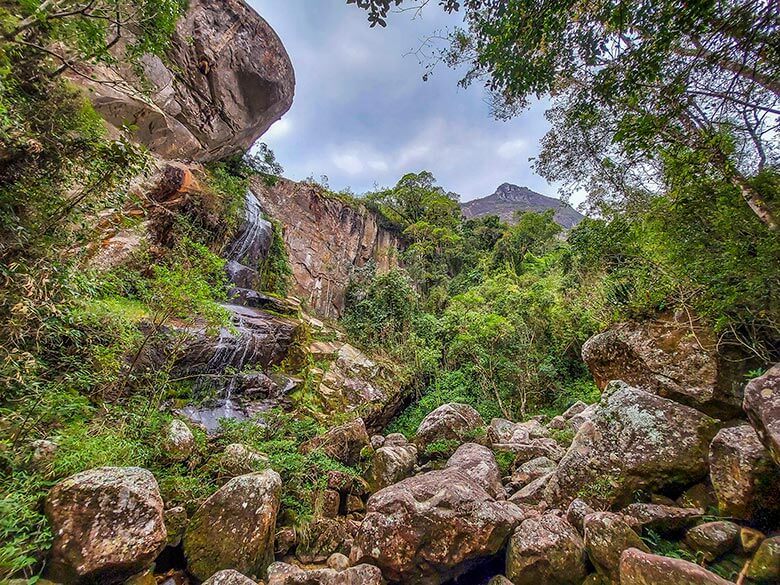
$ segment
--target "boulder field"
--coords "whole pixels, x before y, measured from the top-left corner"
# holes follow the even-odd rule
[[[780,582],[780,536],[776,536],[778,468],[755,427],[746,420],[722,422],[691,407],[621,382],[612,382],[596,405],[576,405],[560,417],[568,429],[581,416],[574,438],[557,444],[563,456],[553,456],[550,422],[495,419],[487,422],[467,404],[445,404],[428,414],[411,440],[397,434],[368,436],[363,419],[356,418],[301,446],[301,450],[319,450],[346,463],[363,465],[365,482],[331,471],[317,497],[314,516],[302,535],[296,527],[277,524],[282,482],[273,470],[236,475],[204,502],[190,519],[181,509],[166,509],[152,474],[142,469],[97,468],[68,478],[52,488],[46,507],[56,537],[47,576],[62,583],[143,583],[133,576],[149,574],[162,550],[181,550],[185,569],[193,583],[244,585],[399,583],[438,585],[492,577],[491,584],[538,585],[628,584],[632,585],[767,584]],[[187,425],[181,421],[170,426],[164,445],[173,461],[187,461]],[[441,439],[461,443],[448,458],[422,457],[424,446]],[[771,409],[764,409],[761,424],[772,429]],[[769,387],[764,377],[747,385]],[[498,465],[509,453],[511,465]],[[227,446],[235,460],[236,445]]]

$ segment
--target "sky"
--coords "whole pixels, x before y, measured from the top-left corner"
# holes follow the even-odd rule
[[[533,173],[529,159],[537,154],[539,141],[549,127],[544,117],[544,104],[540,103],[508,122],[492,119],[485,89],[478,83],[464,90],[456,85],[462,73],[439,65],[428,81],[423,81],[424,67],[412,52],[431,34],[460,24],[459,16],[445,14],[434,2],[416,18],[410,11],[391,15],[387,28],[369,28],[365,12],[341,0],[247,0],[280,36],[291,58],[297,78],[293,107],[259,140],[268,144],[285,170],[284,176],[297,180],[325,175],[332,190],[350,188],[355,194],[393,185],[405,172],[431,171],[445,190],[456,192],[465,201],[491,194],[501,183],[510,182],[554,197],[558,189]]]

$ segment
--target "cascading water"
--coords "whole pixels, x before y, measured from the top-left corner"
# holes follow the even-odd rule
[[[232,327],[220,329],[218,338],[207,343],[212,353],[200,352],[198,364],[192,364],[200,375],[195,386],[196,395],[217,390],[217,398],[205,406],[186,406],[181,412],[191,419],[201,422],[209,432],[218,429],[220,418],[246,419],[250,411],[264,410],[268,408],[268,401],[255,401],[250,405],[233,397],[244,370],[265,366],[276,358],[274,349],[279,337],[279,321],[258,310],[234,304],[224,305],[231,314]],[[273,226],[263,218],[260,204],[255,194],[250,190],[246,190],[243,227],[225,253],[228,264],[228,274],[236,287],[245,288],[257,281],[257,268],[267,254],[273,233]]]

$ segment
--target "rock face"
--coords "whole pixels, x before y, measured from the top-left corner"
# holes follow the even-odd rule
[[[462,441],[467,438],[468,433],[475,431],[484,425],[484,421],[477,411],[470,406],[458,403],[449,403],[436,408],[423,419],[416,432],[415,442],[423,449],[435,441],[446,440]]]
[[[522,520],[522,512],[515,506],[506,502],[498,502],[461,470],[452,468],[438,471],[433,471],[407,479],[377,492],[368,501],[367,514],[357,533],[351,555],[353,563],[364,562],[378,566],[388,580],[395,581],[437,585],[455,577],[469,568],[470,563],[497,554],[503,546],[512,529]]]
[[[683,560],[649,554],[635,549],[629,549],[622,554],[620,565],[620,585],[734,585],[728,581],[693,563]]]
[[[743,406],[762,443],[766,446],[775,462],[780,466],[780,364],[777,364],[763,375],[750,381],[745,388]]]
[[[720,511],[723,515],[758,522],[764,525],[772,525],[773,521],[780,519],[780,470],[774,463],[752,427],[747,424],[736,427],[721,429],[710,444],[710,478],[717,498]]]
[[[580,585],[587,574],[584,544],[579,534],[567,521],[554,514],[549,513],[537,518],[530,518],[523,521],[513,534],[508,545],[506,561],[506,576],[515,585]]]
[[[741,396],[738,388],[725,387],[726,383],[719,380],[719,364],[714,352],[703,348],[711,348],[717,346],[712,331],[700,328],[691,329],[688,321],[682,322],[667,314],[656,320],[639,323],[628,322],[617,325],[605,332],[591,338],[583,345],[582,355],[599,387],[603,389],[610,380],[622,380],[631,385],[700,409],[715,416],[738,413],[741,405]]]
[[[246,149],[291,107],[295,82],[292,65],[280,40],[268,24],[251,8],[241,0],[192,0],[185,15],[179,21],[165,60],[153,55],[143,56],[140,76],[128,66],[119,68],[119,72],[98,66],[93,77],[115,81],[113,85],[93,83],[74,76],[74,81],[84,86],[97,111],[110,123],[119,126],[128,121],[137,128],[135,138],[160,155],[169,158],[184,158],[205,161],[218,159]],[[152,89],[148,99],[142,94],[147,85]]]
[[[276,518],[280,501],[281,479],[277,473],[271,470],[240,476],[231,480],[206,500],[194,515],[187,528],[184,539],[184,552],[188,565],[188,571],[198,579],[204,580],[220,570],[233,569],[245,575],[262,575],[273,559],[273,553]]]
[[[473,443],[465,443],[459,447],[446,463],[446,468],[457,468],[464,472],[483,488],[492,498],[502,499],[506,497],[501,481],[501,474],[493,452],[486,447]]]
[[[139,468],[114,468],[106,467],[89,470],[67,478],[53,487],[46,501],[46,513],[52,528],[54,539],[51,551],[51,571],[55,579],[68,582],[93,581],[104,583],[120,582],[150,565],[166,544],[166,529],[164,524],[163,503],[156,480],[149,471]]]
[[[379,226],[374,215],[361,206],[353,206],[328,195],[319,187],[282,179],[270,188],[259,179],[253,182],[253,189],[261,203],[263,211],[285,225],[284,238],[293,273],[293,285],[291,293],[300,298],[318,315],[333,318],[340,317],[344,309],[346,289],[354,267],[361,267],[373,261],[381,274],[397,264],[395,254],[400,244],[394,235]]]
[[[620,382],[613,382],[605,391],[592,420],[581,427],[568,451],[560,463],[547,487],[545,499],[548,503],[564,506],[578,496],[591,503],[606,505],[629,503],[634,493],[642,489],[652,491],[668,486],[692,484],[706,475],[708,468],[708,445],[717,430],[717,422],[698,411]]]

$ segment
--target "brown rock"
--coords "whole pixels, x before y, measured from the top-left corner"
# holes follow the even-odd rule
[[[468,563],[494,555],[502,548],[511,531],[522,519],[522,511],[511,503],[496,501],[478,484],[461,470],[452,468],[415,476],[388,487],[372,495],[367,504],[367,514],[359,529],[350,558],[354,563],[367,562],[377,565],[389,580],[438,584],[455,577],[467,568]]]
[[[360,497],[355,495],[349,494],[347,497],[347,514],[357,513],[361,513],[365,511],[365,505],[363,501]]]
[[[417,460],[417,448],[411,444],[402,446],[383,446],[376,450],[372,456],[370,466],[365,475],[371,491],[376,491],[405,479],[413,473]]]
[[[164,521],[167,533],[167,545],[175,547],[180,544],[188,521],[188,515],[185,508],[181,506],[177,506],[164,510]]]
[[[335,490],[326,489],[318,492],[315,502],[315,511],[316,515],[326,518],[336,518],[339,514],[341,495]]]
[[[780,483],[780,470],[774,463],[751,426],[750,425],[722,429],[713,440],[710,446],[710,477],[717,499],[721,515],[754,521],[758,521],[766,525],[772,525],[780,516],[780,492],[777,488]]]
[[[183,544],[188,570],[195,577],[202,580],[223,569],[232,568],[244,574],[263,575],[272,560],[276,519],[280,502],[281,480],[276,471],[266,470],[261,472],[244,475],[233,478],[205,501],[194,515],[186,530]]]
[[[604,389],[609,381],[621,380],[635,387],[697,408],[715,416],[731,415],[739,413],[741,402],[740,393],[719,380],[719,365],[715,351],[706,348],[716,348],[716,338],[711,330],[699,327],[691,328],[689,320],[679,321],[668,314],[655,320],[638,323],[629,322],[616,325],[609,330],[591,338],[583,345],[582,356],[591,371],[599,388]]]
[[[533,459],[540,457],[545,457],[554,461],[560,461],[566,452],[554,439],[540,438],[521,443],[494,443],[492,446],[493,450],[499,452],[509,452],[515,454],[514,466],[519,466]]]
[[[295,80],[292,65],[280,40],[268,24],[247,4],[238,0],[191,0],[185,14],[178,22],[165,58],[149,54],[142,58],[140,75],[128,64],[116,69],[95,65],[92,77],[111,80],[113,83],[94,83],[73,74],[72,80],[88,88],[88,94],[98,112],[110,123],[118,127],[130,119],[135,127],[135,138],[163,157],[214,160],[246,150],[292,105]]]
[[[349,559],[344,555],[340,553],[333,553],[327,560],[327,566],[332,569],[338,572],[345,571],[349,566]]]
[[[426,416],[420,424],[416,433],[416,443],[424,450],[431,443],[443,440],[453,440],[461,442],[467,440],[469,434],[476,431],[484,426],[484,421],[477,411],[465,404],[449,403],[437,408]]]
[[[53,487],[46,501],[46,514],[49,520],[54,538],[50,555],[50,569],[54,578],[67,581],[92,580],[108,583],[119,582],[149,566],[165,546],[167,536],[163,514],[164,509],[157,482],[149,471],[139,468],[102,467],[82,472],[63,480]]]
[[[629,549],[623,552],[620,563],[620,585],[730,585],[730,582],[693,563],[678,559],[649,554],[636,549]]]
[[[582,536],[584,533],[584,518],[590,514],[595,512],[584,500],[577,498],[572,501],[569,505],[566,514],[566,518],[569,523],[576,528]]]
[[[587,574],[583,541],[575,529],[563,519],[553,514],[546,514],[538,518],[531,518],[522,522],[512,535],[507,549],[506,566],[506,576],[515,585],[580,585]]]
[[[764,540],[756,551],[751,561],[747,573],[747,577],[754,582],[764,584],[780,583],[780,536],[775,536]]]
[[[325,562],[333,553],[349,554],[356,527],[351,521],[341,518],[336,519],[326,518],[315,518],[309,525],[308,530],[301,539],[296,549],[296,559],[305,564]]]
[[[577,496],[599,506],[630,503],[635,493],[641,490],[654,491],[662,488],[689,484],[703,478],[708,470],[708,446],[717,429],[717,422],[698,411],[619,382],[613,382],[604,393],[592,421],[583,425],[549,482],[545,500],[552,505],[565,506]]]
[[[755,551],[760,545],[766,537],[761,531],[748,527],[742,527],[740,531],[740,543],[743,550],[748,553]]]
[[[641,503],[634,503],[621,510],[622,517],[632,528],[638,531],[649,529],[662,535],[668,536],[676,534],[697,523],[704,514],[704,510],[692,508],[680,508],[675,506]]]
[[[760,440],[768,450],[776,464],[780,466],[780,364],[776,364],[763,375],[753,379],[745,386],[743,407]]]
[[[546,487],[552,477],[552,473],[542,476],[531,482],[515,493],[508,499],[515,504],[535,505],[540,504],[544,499]]]
[[[360,460],[362,450],[370,444],[364,421],[360,417],[331,429],[324,434],[310,440],[301,447],[303,452],[308,452],[316,449],[321,451],[330,457],[350,466],[356,465]]]
[[[643,542],[639,536],[623,519],[620,515],[608,512],[596,512],[584,517],[584,541],[588,556],[598,572],[615,582],[619,582],[621,555],[625,550],[632,548],[641,550],[649,553],[649,549]]]
[[[206,580],[202,585],[256,585],[256,582],[242,574],[234,570],[223,570],[216,573]]]
[[[498,499],[505,499],[506,495],[501,482],[501,474],[493,452],[486,447],[475,443],[465,443],[459,447],[446,463],[446,468],[457,468],[464,472],[483,488],[492,497]]]
[[[717,499],[710,484],[698,483],[686,490],[677,500],[677,504],[682,507],[693,508],[699,508],[707,511],[711,507],[717,506]]]
[[[516,487],[521,488],[533,481],[553,472],[557,466],[555,462],[546,457],[539,457],[524,463],[513,472],[510,481],[511,485]]]
[[[702,524],[688,530],[685,538],[686,542],[691,549],[702,553],[705,560],[712,561],[735,548],[739,542],[740,527],[735,523],[727,521],[716,521]]]

